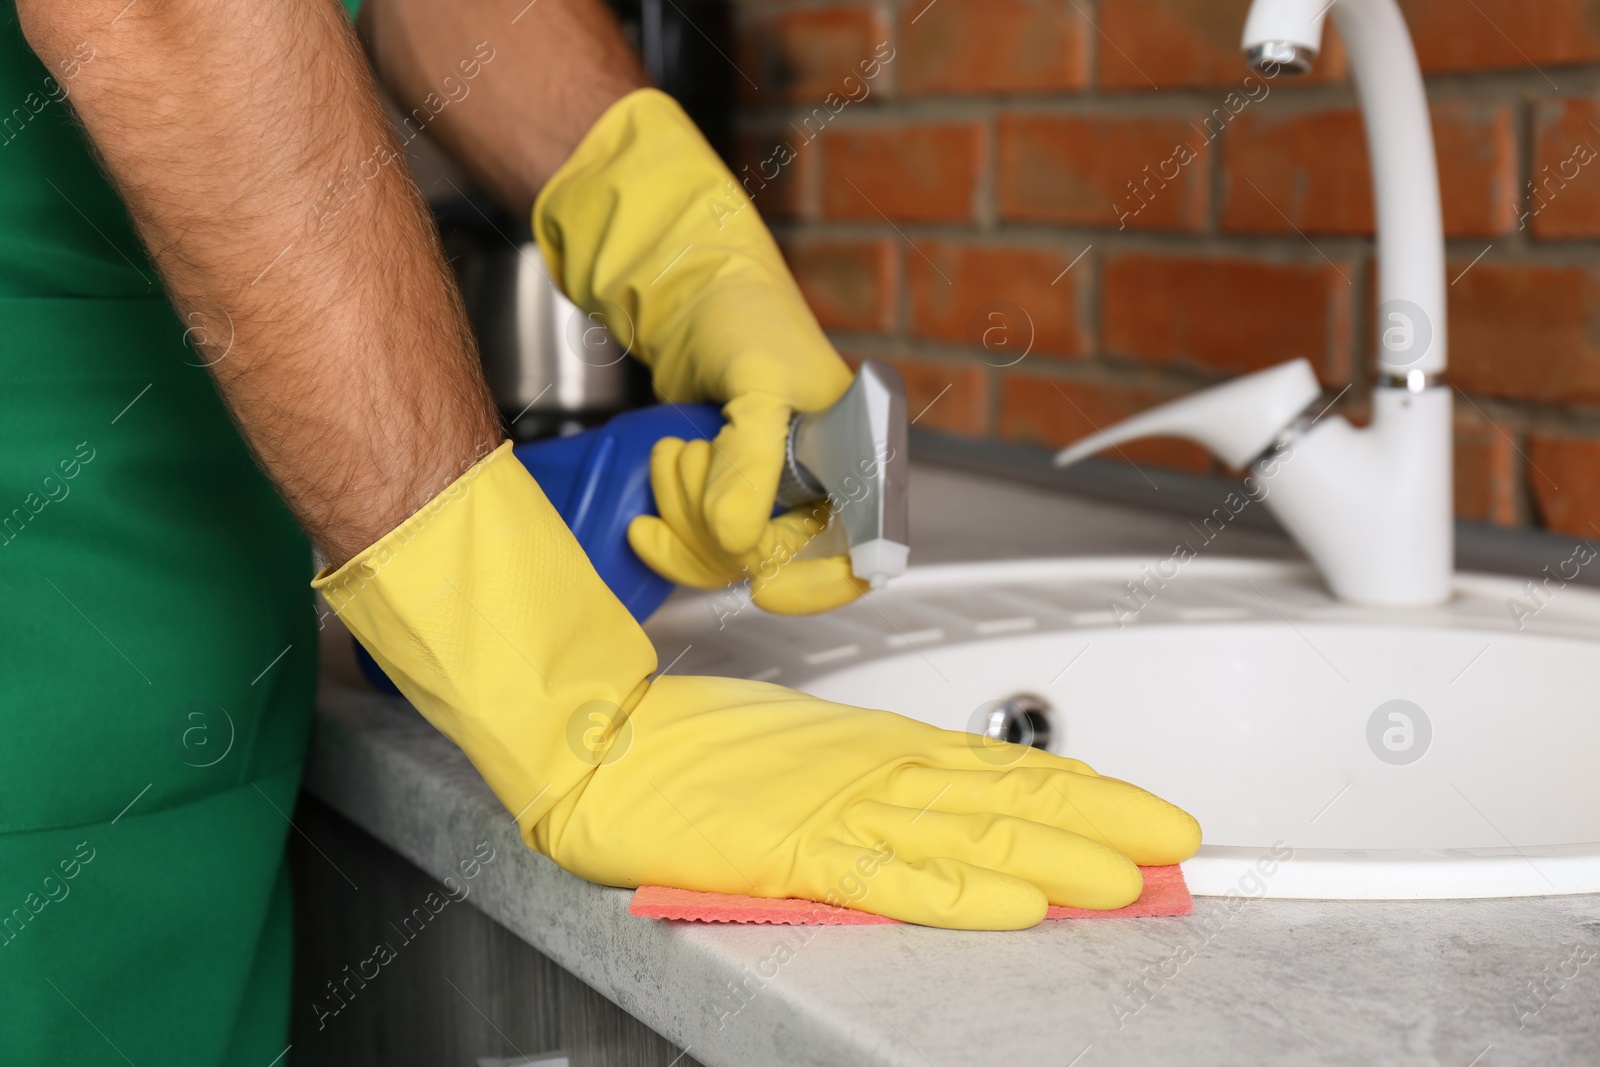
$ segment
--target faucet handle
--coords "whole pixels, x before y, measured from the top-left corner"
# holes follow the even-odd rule
[[[1088,436],[1058,453],[1053,460],[1057,467],[1067,466],[1106,448],[1147,436],[1176,436],[1192,439],[1208,447],[1217,457],[1232,467],[1243,467],[1263,454],[1281,433],[1321,395],[1321,389],[1308,361],[1298,359],[1191,394],[1151,409]]]

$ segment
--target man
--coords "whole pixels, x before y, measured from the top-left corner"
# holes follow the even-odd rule
[[[656,655],[506,447],[428,218],[378,109],[369,71],[342,11],[326,0],[21,0],[0,44],[0,88],[9,111],[0,152],[0,310],[4,310],[0,573],[7,593],[0,984],[7,1062],[66,1062],[116,1053],[134,1063],[266,1065],[284,1049],[290,920],[283,848],[307,737],[314,667],[304,531],[326,565],[314,583],[425,716],[464,749],[516,818],[527,844],[591,880],[826,899],[848,885],[852,906],[927,924],[1000,930],[1037,923],[1049,901],[1110,909],[1139,893],[1137,864],[1176,862],[1197,847],[1198,826],[1166,802],[1079,764],[1018,747],[997,761],[962,735],[756,683],[652,675]],[[555,280],[648,364],[663,398],[722,402],[730,424],[715,443],[664,442],[651,474],[662,515],[629,532],[640,555],[674,579],[711,587],[793,552],[806,532],[794,516],[769,520],[787,418],[835,400],[849,376],[805,307],[766,230],[733,181],[674,103],[650,89],[599,0],[374,0],[362,15],[380,78],[508,208],[529,211]],[[758,596],[773,611],[825,610],[862,592],[839,559],[788,562]]]

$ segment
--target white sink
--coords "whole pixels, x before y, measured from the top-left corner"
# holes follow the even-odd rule
[[[1461,575],[1453,602],[1430,609],[1368,609],[1334,601],[1304,565],[1221,559],[1164,565],[1165,582],[1148,559],[1079,559],[917,567],[885,591],[827,616],[799,619],[768,615],[727,594],[676,598],[647,625],[663,660],[677,674],[710,673],[775,681],[833,700],[896,711],[948,729],[978,729],[997,699],[1032,693],[1053,707],[1051,749],[1151,789],[1196,814],[1206,842],[1184,871],[1196,894],[1310,899],[1426,899],[1600,893],[1600,595],[1571,585],[1544,595],[1545,607],[1518,620],[1507,603],[1538,607],[1520,581]],[[1131,580],[1151,591],[1142,610],[1124,587]]]

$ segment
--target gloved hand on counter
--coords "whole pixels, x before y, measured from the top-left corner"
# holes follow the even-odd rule
[[[517,821],[525,842],[579,876],[613,886],[653,884],[696,890],[827,901],[930,926],[1008,930],[1038,923],[1048,903],[1102,909],[1125,906],[1141,892],[1137,866],[1175,863],[1194,853],[1200,829],[1189,815],[1129,783],[1099,776],[1084,764],[1022,747],[1003,769],[972,735],[943,731],[898,715],[838,705],[770,684],[705,677],[649,677],[658,663],[649,639],[594,572],[576,540],[505,444],[385,538],[316,583],[340,617],[424,716],[464,750]]]
[[[678,475],[673,455],[653,469],[655,494],[681,500],[661,516],[635,519],[629,542],[651,567],[677,583],[712,589],[748,575],[761,586],[752,569],[769,561],[764,550],[793,542],[809,511],[772,519],[791,414],[825,409],[847,390],[852,376],[816,321],[749,197],[675,101],[659,91],[641,88],[612,105],[542,190],[533,210],[533,229],[557,284],[580,309],[600,315],[615,339],[651,368],[656,393],[665,401],[722,403],[727,424],[713,443],[703,475]],[[867,589],[841,557],[833,566],[805,567],[756,601],[774,610],[802,613],[826,610],[860,596]]]

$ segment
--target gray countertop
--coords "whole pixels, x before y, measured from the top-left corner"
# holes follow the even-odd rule
[[[806,1065],[1109,1064],[1422,1064],[1449,1067],[1600,1063],[1600,898],[1592,896],[1422,903],[1280,902],[1200,898],[1191,918],[1061,922],[1013,933],[962,933],[903,926],[828,928],[660,923],[627,915],[629,892],[589,885],[521,846],[513,823],[464,757],[403,703],[350,686],[330,656],[307,786],[315,795],[430,874],[443,878],[477,841],[489,839],[505,859],[485,867],[472,899],[489,915],[706,1065]],[[1182,519],[920,464],[914,480],[913,517],[918,562],[1070,555],[1166,555],[1187,526]],[[1219,553],[1294,558],[1294,548],[1275,534],[1238,527]]]

